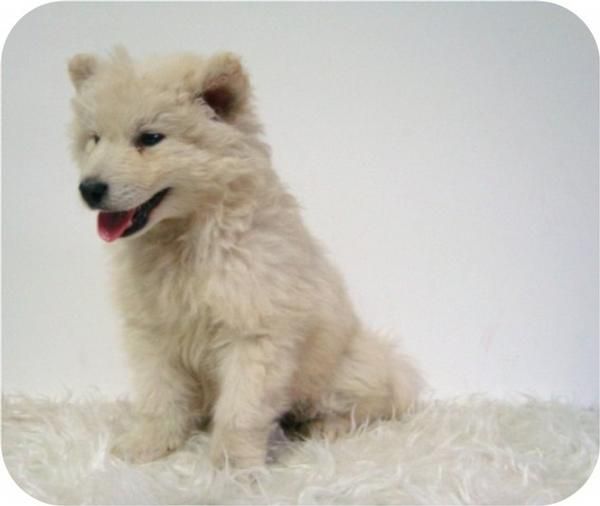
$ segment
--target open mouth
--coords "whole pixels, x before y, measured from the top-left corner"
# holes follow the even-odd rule
[[[107,242],[111,242],[119,238],[129,236],[139,231],[146,225],[153,210],[159,205],[170,189],[166,188],[156,194],[147,201],[136,207],[128,210],[112,212],[100,211],[98,215],[97,227],[100,237]]]

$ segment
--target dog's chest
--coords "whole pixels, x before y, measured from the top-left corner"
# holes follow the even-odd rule
[[[165,335],[168,339],[186,346],[193,342],[197,346],[208,346],[211,339],[218,331],[218,324],[213,317],[207,295],[208,269],[206,265],[188,260],[176,251],[168,250],[159,255],[127,255],[117,259],[117,293],[120,305],[126,319],[130,321],[134,320]]]

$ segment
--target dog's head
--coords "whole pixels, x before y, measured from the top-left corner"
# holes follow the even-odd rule
[[[73,153],[81,172],[79,191],[90,208],[99,210],[98,231],[103,240],[111,241],[124,237],[140,235],[158,223],[173,218],[185,218],[204,206],[214,205],[228,192],[250,188],[268,157],[268,151],[259,139],[260,129],[251,107],[251,93],[248,78],[236,56],[229,53],[218,54],[210,58],[186,54],[135,63],[123,49],[118,49],[107,60],[85,54],[75,55],[67,67],[76,92],[73,104],[75,118],[73,125]]]

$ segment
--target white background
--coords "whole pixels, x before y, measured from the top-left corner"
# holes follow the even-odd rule
[[[66,58],[81,50],[105,53],[116,43],[124,43],[135,56],[179,50],[215,51],[228,48],[241,54],[253,78],[258,103],[279,172],[302,203],[309,228],[320,238],[344,273],[358,309],[367,323],[401,336],[404,347],[418,359],[434,391],[441,396],[477,391],[498,395],[519,391],[598,404],[598,180],[597,49],[590,33],[579,19],[560,7],[547,4],[367,4],[293,5],[109,4],[50,4],[25,16],[9,36],[3,58],[3,391],[49,394],[85,390],[92,385],[111,395],[128,392],[127,372],[120,352],[117,319],[110,301],[106,265],[109,255],[95,233],[95,218],[77,200],[77,172],[69,158],[66,133],[71,87],[66,74]]]

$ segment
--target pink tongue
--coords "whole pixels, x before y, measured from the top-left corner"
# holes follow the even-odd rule
[[[130,210],[119,212],[99,212],[97,224],[98,233],[103,240],[110,242],[119,238],[131,224],[135,208]]]

